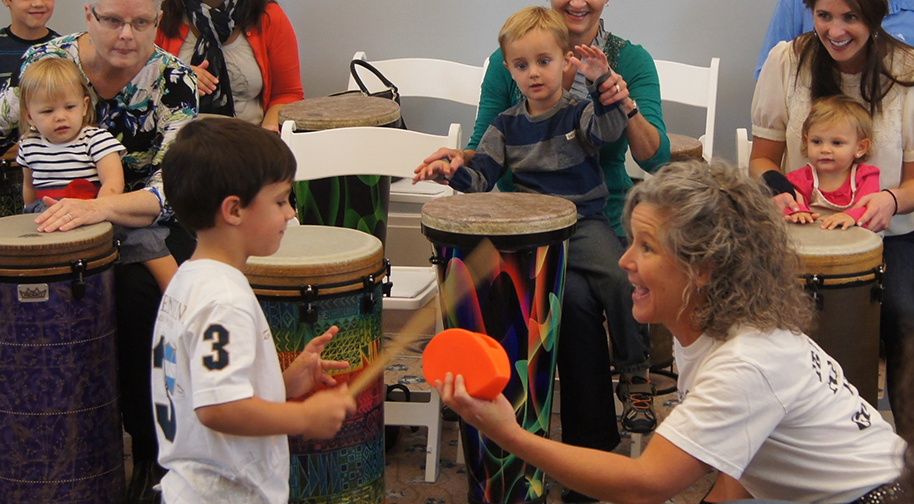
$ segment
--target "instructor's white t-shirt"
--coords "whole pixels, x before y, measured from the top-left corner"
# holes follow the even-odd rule
[[[810,338],[781,330],[761,333],[751,328],[731,329],[728,340],[720,341],[704,335],[686,348],[675,341],[679,394],[682,401],[658,427],[656,432],[689,454],[739,481],[754,497],[799,502],[834,503],[851,502],[872,489],[899,477],[903,464],[902,456],[905,445],[876,410],[858,395],[857,389],[846,381],[841,367]]]

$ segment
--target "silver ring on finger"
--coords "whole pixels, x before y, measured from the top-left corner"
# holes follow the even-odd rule
[[[65,216],[67,217],[68,221],[72,221],[73,219],[73,218],[68,212]]]
[[[619,84],[617,84],[615,85],[616,93],[617,93],[621,92],[621,88]]]

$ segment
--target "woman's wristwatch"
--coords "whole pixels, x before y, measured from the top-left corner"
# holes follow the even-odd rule
[[[627,117],[630,119],[634,117],[635,115],[639,113],[639,110],[637,104],[634,99],[630,98],[632,106],[632,109],[627,113]]]

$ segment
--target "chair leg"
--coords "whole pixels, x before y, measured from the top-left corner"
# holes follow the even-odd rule
[[[432,483],[436,481],[439,473],[439,464],[441,437],[441,423],[442,421],[440,412],[441,406],[440,397],[434,389],[431,393],[428,410],[430,415],[428,423],[427,456],[425,476],[425,481]]]

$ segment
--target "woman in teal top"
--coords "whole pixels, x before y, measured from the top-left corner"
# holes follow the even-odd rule
[[[625,169],[625,154],[628,149],[644,171],[653,172],[670,161],[670,146],[662,116],[659,80],[653,60],[647,51],[605,31],[600,17],[608,0],[551,0],[551,7],[561,14],[569,32],[571,45],[593,45],[603,49],[615,73],[600,88],[600,101],[606,105],[623,100],[624,109],[632,111],[625,135],[615,142],[604,145],[600,152],[600,160],[609,194],[604,213],[617,236],[603,237],[602,257],[593,260],[617,262],[624,251],[624,231],[621,224],[621,215],[626,195],[633,184]],[[615,420],[612,379],[603,310],[583,275],[567,273],[558,358],[559,373],[561,377],[561,407],[562,439],[564,443],[609,451],[621,441]],[[613,366],[621,375],[618,393],[623,403],[622,425],[630,431],[651,432],[656,424],[652,403],[652,385],[645,380],[650,362],[650,340],[646,325],[638,324],[632,316],[631,284],[620,267],[617,275],[612,278],[616,301],[610,313],[606,314],[613,350]],[[474,132],[466,150],[440,149],[424,162],[447,158],[456,166],[461,166],[472,157],[483,134],[496,116],[521,101],[523,97],[505,65],[501,51],[497,50],[490,58],[483,82]],[[565,76],[564,87],[575,97],[589,99],[584,78],[573,66]],[[563,502],[585,502],[594,500],[575,492],[563,492]],[[513,186],[509,176],[499,181],[499,190],[512,192]]]

